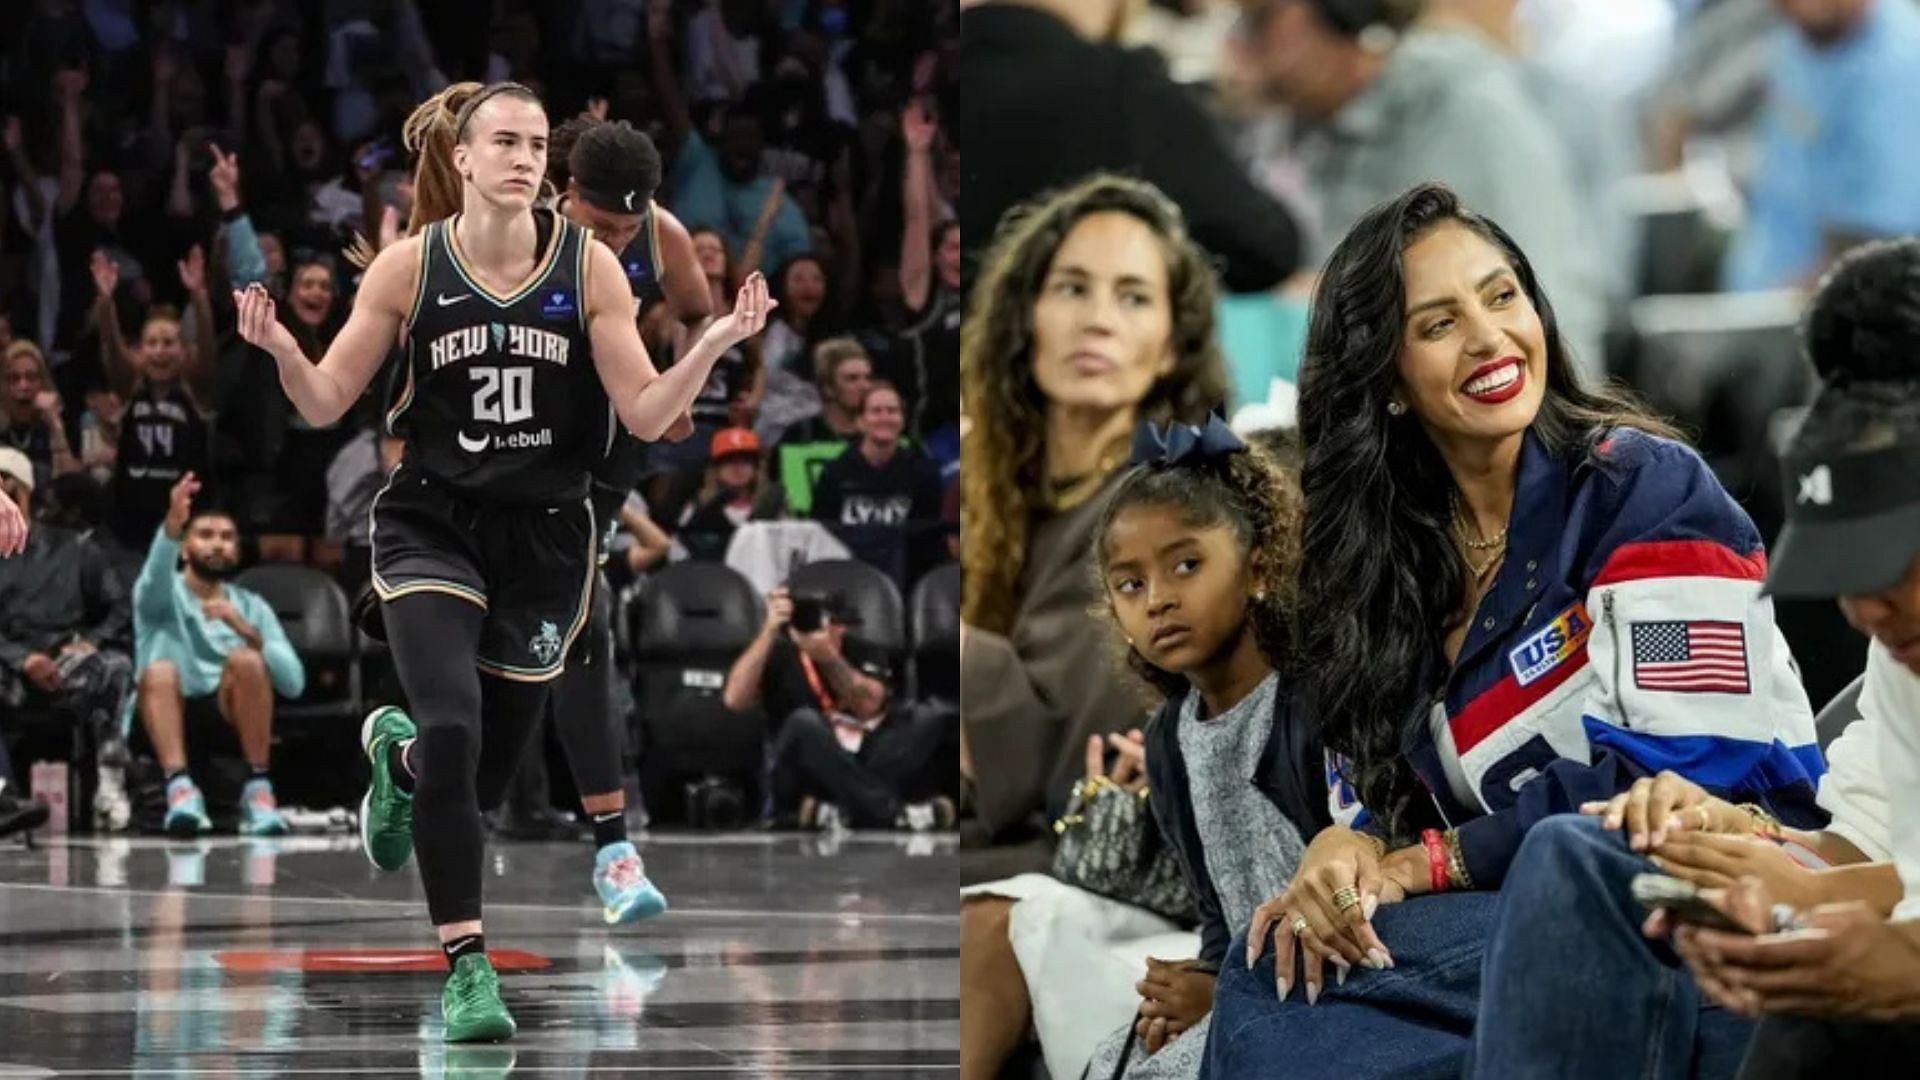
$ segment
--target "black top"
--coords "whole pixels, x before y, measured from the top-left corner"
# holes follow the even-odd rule
[[[664,301],[664,264],[659,253],[658,218],[650,202],[639,232],[619,258],[634,296],[634,315],[638,322],[657,304]],[[594,486],[624,494],[637,486],[645,464],[644,443],[626,430],[609,402],[606,414],[609,427],[606,453],[593,467],[592,479]]]
[[[814,488],[813,517],[826,523],[844,526],[894,526],[903,528],[910,522],[938,522],[943,493],[937,466],[918,449],[900,445],[886,465],[873,466],[854,443],[839,457],[827,464]]]
[[[908,429],[921,442],[949,424],[957,427],[959,415],[959,353],[963,305],[960,293],[937,282],[930,292],[927,308],[915,313],[915,323],[901,335],[904,348],[897,353],[891,365],[894,380],[909,404]]]
[[[1184,210],[1193,238],[1224,264],[1224,282],[1231,292],[1260,291],[1274,286],[1300,265],[1301,243],[1295,223],[1280,205],[1255,186],[1232,156],[1212,120],[1171,77],[1153,52],[1085,41],[1049,13],[1011,4],[984,4],[968,9],[961,17],[961,52],[967,87],[959,102],[958,137],[969,150],[963,162],[961,212],[963,256],[969,269],[989,245],[1000,219],[1008,208],[1101,169],[1132,174],[1154,183]]]
[[[142,380],[122,412],[114,478],[115,533],[137,551],[151,544],[154,530],[166,516],[172,487],[188,470],[197,473],[204,483],[210,481],[208,466],[210,428],[181,382],[160,387]]]
[[[783,633],[774,643],[763,670],[761,685],[762,705],[769,719],[777,724],[800,708],[822,709],[822,704],[814,693],[803,667],[799,648]],[[850,635],[844,640],[843,655],[852,666],[867,676],[878,680],[892,689],[892,672],[884,651]]]
[[[588,472],[607,452],[607,401],[593,362],[584,314],[585,231],[548,209],[534,210],[541,257],[531,278],[511,296],[495,296],[467,273],[452,239],[453,218],[431,224],[423,235],[420,284],[409,323],[404,381],[387,420],[394,433],[406,439],[406,461],[470,496],[501,503],[550,504],[579,499],[586,493]]]

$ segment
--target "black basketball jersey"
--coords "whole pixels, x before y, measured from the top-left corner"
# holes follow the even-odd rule
[[[619,259],[634,295],[634,313],[637,321],[664,299],[663,269],[658,240],[658,216],[650,202],[640,229]],[[594,485],[624,494],[636,487],[644,468],[645,444],[628,432],[609,406],[607,417],[609,428],[606,453],[593,468]],[[660,361],[655,357],[656,368]]]
[[[123,539],[139,548],[151,542],[153,529],[165,518],[172,488],[187,471],[195,472],[204,480],[208,479],[209,428],[190,394],[178,382],[162,389],[144,382],[132,395],[122,413],[114,479],[116,530]]]
[[[405,366],[398,396],[388,415],[389,429],[406,440],[406,459],[447,484],[489,502],[554,503],[582,498],[587,488],[587,471],[606,453],[605,398],[591,355],[581,285],[585,271],[586,231],[547,209],[535,209],[541,256],[530,279],[510,296],[494,295],[468,273],[456,249],[451,219],[431,224],[422,235],[420,280],[408,328]]]

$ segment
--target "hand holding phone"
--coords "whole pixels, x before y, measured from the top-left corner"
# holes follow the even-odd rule
[[[1675,920],[1698,926],[1737,934],[1752,935],[1756,931],[1741,924],[1716,906],[1691,882],[1665,874],[1639,874],[1632,879],[1631,888],[1635,900],[1650,912],[1664,909]]]

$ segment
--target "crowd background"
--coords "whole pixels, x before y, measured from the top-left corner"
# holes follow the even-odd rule
[[[317,358],[351,310],[359,271],[343,255],[359,237],[377,247],[403,230],[411,204],[410,164],[400,128],[415,104],[456,80],[518,80],[540,93],[554,127],[581,113],[629,123],[652,137],[666,164],[657,199],[686,225],[720,311],[749,272],[765,271],[781,304],[769,333],[724,360],[693,410],[694,436],[654,447],[607,564],[620,598],[622,707],[652,700],[635,680],[646,645],[635,638],[649,582],[685,564],[734,564],[751,603],[720,614],[728,653],[703,662],[721,673],[760,629],[767,593],[802,562],[864,561],[877,575],[839,575],[857,595],[827,597],[848,613],[878,594],[893,693],[905,700],[911,638],[900,612],[930,572],[950,561],[957,513],[958,145],[947,123],[958,94],[957,10],[908,0],[588,0],[572,3],[412,0],[30,0],[0,9],[0,350],[4,350],[6,440],[31,460],[37,535],[76,543],[113,572],[124,604],[181,474],[195,473],[203,502],[229,510],[239,527],[242,566],[291,624],[312,624],[295,582],[327,576],[350,605],[368,583],[366,509],[399,451],[381,427],[390,383],[382,376],[349,416],[328,430],[305,425],[282,391],[270,362],[235,335],[232,289],[261,281],[277,298],[282,319]],[[48,626],[98,598],[48,597],[33,552],[0,568],[0,678],[30,692],[20,659],[84,628]],[[340,653],[307,651],[309,693],[350,711],[388,691],[378,647],[356,636]],[[16,749],[18,791],[35,756],[90,758],[98,732],[64,745],[73,717],[0,709],[0,731]],[[276,779],[316,806],[347,802],[354,782],[343,761],[304,767],[280,752]],[[685,334],[663,310],[642,327],[657,366],[669,365]],[[276,743],[298,738],[299,701],[284,703]],[[99,647],[136,653],[129,619]],[[767,539],[740,556],[735,535],[764,522]],[[748,792],[739,821],[765,808]],[[931,574],[935,597],[954,573]]]

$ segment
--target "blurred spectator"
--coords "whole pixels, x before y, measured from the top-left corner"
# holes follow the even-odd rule
[[[903,112],[902,124],[908,146],[902,198],[905,211],[899,270],[903,302],[914,323],[905,331],[905,347],[889,372],[909,404],[908,429],[914,438],[926,443],[939,435],[951,441],[957,438],[960,323],[962,318],[960,225],[956,219],[939,220],[936,228],[935,207],[939,200],[930,153],[939,128],[920,104]]]
[[[785,508],[779,487],[769,482],[761,465],[759,442],[750,429],[728,427],[713,434],[705,480],[679,528],[677,536],[691,558],[712,561],[723,561],[735,528],[750,520],[774,520],[784,516]]]
[[[7,345],[0,366],[0,380],[4,380],[5,446],[22,452],[33,464],[35,484],[43,488],[56,476],[76,471],[82,466],[70,447],[59,396],[53,389],[51,376],[41,351],[30,341],[22,339]]]
[[[1723,276],[1729,290],[1810,287],[1839,253],[1871,238],[1920,231],[1920,192],[1913,180],[1920,172],[1920,141],[1914,138],[1914,117],[1920,113],[1920,9],[1910,0],[1782,0],[1778,5],[1791,25],[1776,32],[1767,103],[1762,116],[1760,158],[1753,178],[1748,219],[1728,255]]]
[[[828,525],[856,556],[889,573],[904,587],[945,557],[937,536],[943,490],[937,466],[919,448],[903,443],[904,414],[899,392],[890,384],[875,381],[863,398],[858,423],[861,439],[825,465],[814,488],[812,517]]]
[[[1065,804],[1068,789],[1082,771],[1088,737],[1136,727],[1145,709],[1123,680],[1088,677],[1110,660],[1100,630],[1088,613],[1096,597],[1085,566],[1092,531],[1140,419],[1198,421],[1226,395],[1226,374],[1214,334],[1215,280],[1208,258],[1188,236],[1178,207],[1145,182],[1098,175],[1029,207],[1021,224],[1005,233],[984,265],[963,343],[964,411],[975,420],[968,433],[962,528],[965,562],[961,648],[962,772],[976,810],[963,844],[1024,845],[1015,851],[984,853],[962,870],[963,881],[989,879],[1044,866],[1049,852],[1028,842],[1044,837],[1044,814]]]
[[[23,554],[0,561],[0,706],[19,715],[45,714],[81,730],[101,772],[95,803],[103,825],[124,830],[130,813],[123,782],[126,753],[120,730],[121,716],[133,684],[131,655],[132,614],[126,585],[113,570],[105,553],[86,535],[42,520],[34,525]],[[0,447],[0,492],[31,517],[35,487],[33,470],[18,449]]]
[[[1007,209],[1101,169],[1135,172],[1161,189],[1186,213],[1196,241],[1223,262],[1227,289],[1254,292],[1276,286],[1300,265],[1303,253],[1296,227],[1286,211],[1248,179],[1208,116],[1172,81],[1157,54],[1115,46],[1126,5],[1112,0],[1001,0],[969,7],[962,18],[962,51],[968,84],[954,128],[960,143],[974,148],[962,176],[967,195],[962,211],[962,250],[976,260],[989,245]]]
[[[729,671],[723,692],[725,706],[738,712],[761,706],[775,730],[772,782],[776,819],[789,819],[803,828],[830,828],[839,823],[855,828],[949,828],[954,818],[952,801],[939,793],[939,754],[953,721],[952,712],[896,702],[893,670],[883,652],[850,634],[837,597],[793,596],[783,587],[768,595],[768,615],[762,630]]]
[[[1721,140],[1727,164],[1735,180],[1744,180],[1750,174],[1756,121],[1766,97],[1769,67],[1776,52],[1775,32],[1783,25],[1777,0],[1718,0],[1703,4],[1681,25],[1675,47],[1661,79],[1653,86],[1648,104],[1648,165],[1655,171],[1677,170],[1686,162],[1689,142],[1711,138]]]
[[[665,201],[689,228],[718,228],[732,250],[742,253],[741,277],[764,266],[779,267],[808,248],[806,217],[785,191],[784,180],[766,174],[763,156],[766,135],[759,114],[739,104],[723,105],[718,111],[719,146],[715,147],[695,128],[678,82],[673,29],[667,5],[654,3],[649,10],[649,37],[656,95],[667,122],[663,151],[674,159]]]
[[[285,832],[268,775],[275,694],[295,699],[305,691],[305,670],[271,607],[259,594],[231,583],[239,564],[239,531],[228,512],[193,504],[200,485],[190,472],[172,486],[166,518],[154,535],[145,566],[133,588],[139,719],[167,780],[165,830],[171,834],[195,835],[211,830],[202,793],[188,774],[186,740],[190,723],[203,728],[210,710],[235,729],[251,775],[241,793],[241,833],[248,835],[277,835]]]
[[[52,221],[59,194],[59,180],[49,170],[38,168],[28,154],[19,116],[7,116],[4,122],[4,147],[16,184],[11,202],[12,211],[31,248],[24,283],[28,293],[36,300],[22,326],[26,337],[42,342],[55,342],[62,299],[59,264]],[[5,315],[9,337],[14,335],[12,315]]]
[[[93,309],[101,345],[102,366],[113,392],[126,403],[119,421],[120,437],[115,456],[114,488],[115,510],[114,530],[125,544],[139,551],[167,512],[172,487],[183,475],[208,469],[211,426],[203,404],[209,397],[214,360],[213,319],[206,290],[204,260],[197,246],[179,266],[180,280],[194,300],[197,326],[201,328],[191,354],[183,343],[180,319],[169,308],[155,307],[146,314],[137,348],[130,351],[123,339],[113,298],[121,265],[103,252],[94,252],[90,265],[97,296]]]
[[[797,514],[810,514],[820,469],[829,461],[840,456],[850,442],[860,437],[859,417],[861,405],[872,383],[873,366],[865,348],[852,338],[841,337],[824,341],[812,351],[818,395],[822,404],[819,412],[786,428],[774,448],[772,460],[790,508]]]
[[[1245,16],[1238,48],[1265,95],[1290,109],[1307,130],[1299,148],[1314,195],[1320,203],[1316,266],[1364,211],[1419,182],[1444,180],[1467,202],[1503,225],[1533,258],[1577,357],[1590,370],[1600,369],[1606,278],[1587,217],[1576,202],[1577,188],[1564,148],[1533,100],[1513,63],[1480,34],[1455,27],[1409,27],[1420,6],[1417,0],[1242,0]]]

